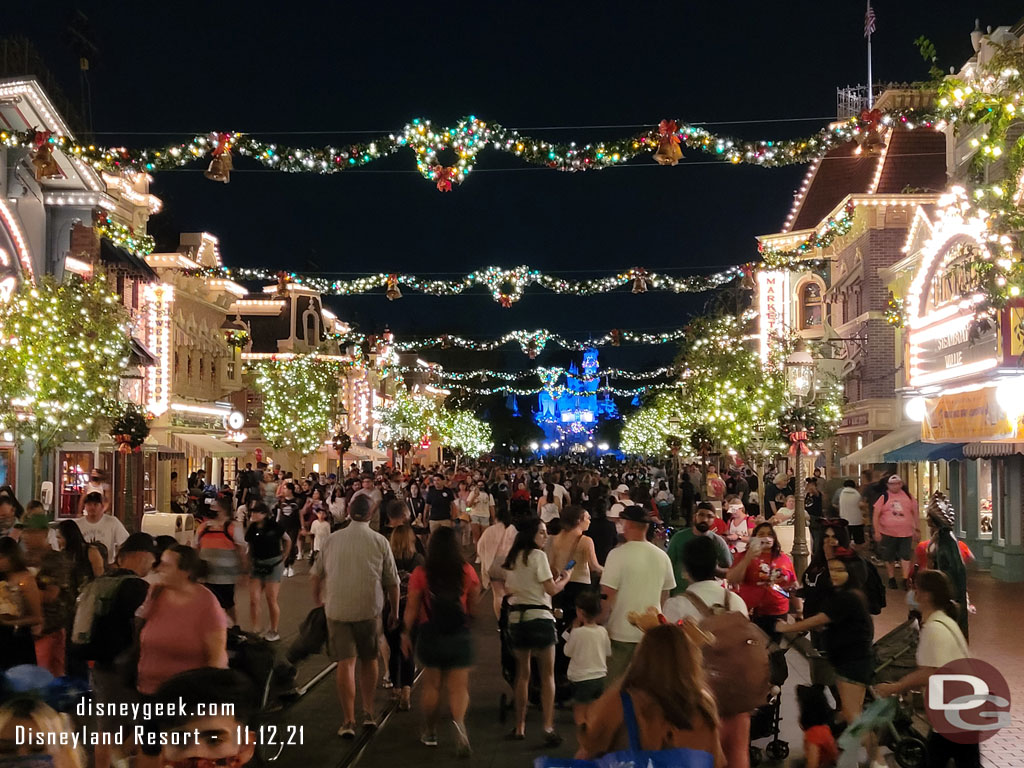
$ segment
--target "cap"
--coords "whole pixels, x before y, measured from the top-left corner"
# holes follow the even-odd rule
[[[787,484],[789,480],[789,476],[785,473],[781,472],[776,474],[774,479],[774,483],[777,484],[781,482],[787,482]]]
[[[621,519],[639,523],[650,523],[655,522],[648,513],[646,509],[638,505],[630,505],[624,507],[620,515]]]
[[[153,537],[149,534],[140,532],[136,532],[129,535],[123,544],[118,549],[118,554],[137,552],[147,552],[154,555],[156,549]]]
[[[615,489],[614,493],[619,494],[630,494],[630,488],[625,484],[621,484]]]
[[[37,513],[27,516],[22,522],[22,526],[24,530],[34,530],[38,531],[43,530],[48,530],[50,521],[46,515]]]
[[[899,475],[894,474],[888,478],[888,483],[897,483],[902,485],[903,481]]]

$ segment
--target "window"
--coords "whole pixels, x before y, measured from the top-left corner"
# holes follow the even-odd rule
[[[204,379],[205,373],[205,359],[200,356],[199,363],[199,378],[201,382]]]
[[[978,472],[979,534],[979,538],[986,539],[991,539],[993,534],[993,508],[994,504],[993,483],[993,462],[989,459],[979,459],[977,468]]]
[[[215,361],[211,361],[210,368],[210,376],[213,383],[217,383],[217,367]]]
[[[799,313],[800,321],[799,330],[822,327],[823,322],[822,285],[816,281],[812,280],[807,282],[801,287],[799,295]]]

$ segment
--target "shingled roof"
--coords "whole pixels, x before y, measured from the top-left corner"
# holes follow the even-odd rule
[[[815,168],[809,185],[802,199],[797,203],[796,214],[787,229],[793,231],[815,228],[848,194],[899,194],[909,187],[921,191],[941,191],[947,186],[945,134],[931,129],[917,128],[913,130],[897,127],[892,130],[886,153],[878,155],[856,154],[857,144],[852,142],[837,147],[829,151]],[[882,165],[876,189],[872,189],[880,161]]]

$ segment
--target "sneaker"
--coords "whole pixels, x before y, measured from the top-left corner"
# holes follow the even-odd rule
[[[554,730],[544,731],[544,737],[543,741],[545,747],[558,747],[563,741],[562,737]]]
[[[291,577],[295,576],[294,575],[294,571],[293,567],[288,567],[286,571],[286,576]]]
[[[434,747],[438,746],[438,741],[436,732],[430,731],[425,731],[421,734],[420,741],[423,745],[430,747]]]
[[[275,631],[267,631],[262,635],[263,639],[269,642],[275,642],[279,641],[281,637],[279,633]]]
[[[462,759],[468,758],[473,754],[464,724],[453,721],[453,725],[456,732],[456,757]]]
[[[895,579],[896,578],[889,578],[888,581],[888,588],[892,590],[896,590],[897,588],[897,583]]]
[[[369,713],[364,713],[362,724],[364,728],[371,730],[376,730],[378,726],[377,721],[373,714]]]
[[[355,737],[355,724],[351,722],[342,725],[337,731],[337,735],[343,738],[350,739]]]
[[[382,680],[381,688],[386,689],[390,689],[395,688],[389,676],[385,675]]]

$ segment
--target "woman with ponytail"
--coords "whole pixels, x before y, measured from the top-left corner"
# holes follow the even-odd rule
[[[921,629],[917,653],[918,668],[895,683],[888,683],[876,686],[875,691],[879,696],[891,696],[911,690],[926,689],[930,677],[945,665],[956,660],[970,657],[967,643],[957,623],[960,607],[954,599],[954,588],[950,579],[945,573],[935,570],[924,570],[917,574],[915,583],[917,600],[921,614]],[[975,768],[980,765],[979,744],[959,744],[932,730],[927,739],[928,768],[945,768],[951,759],[957,768]]]

